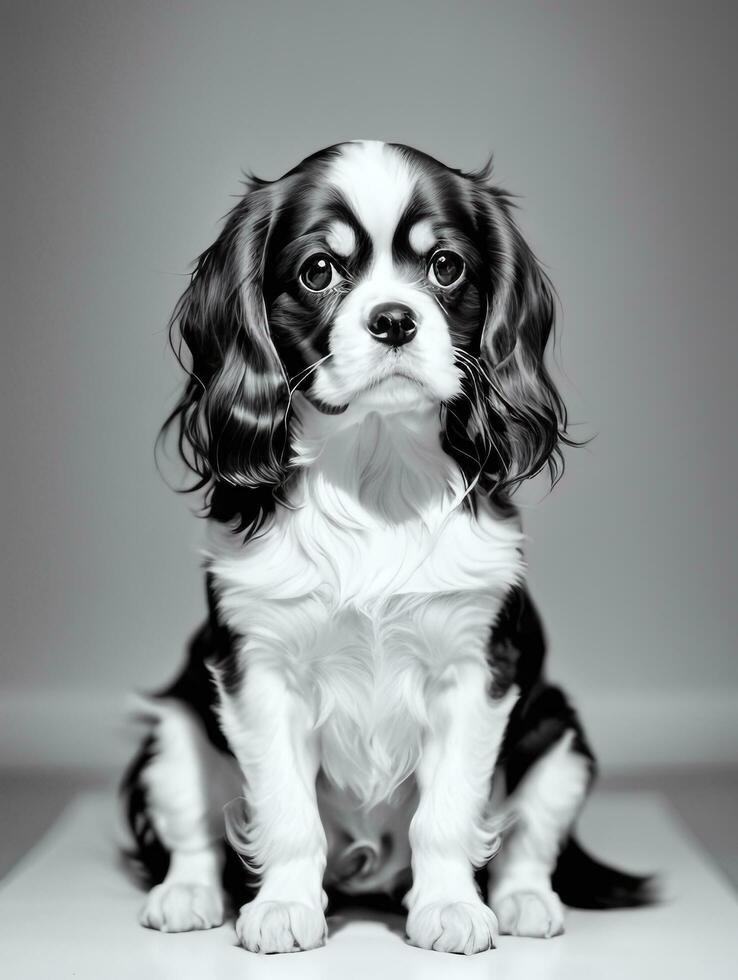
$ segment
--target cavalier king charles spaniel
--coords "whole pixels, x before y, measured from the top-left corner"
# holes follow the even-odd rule
[[[251,178],[214,244],[202,254],[172,318],[172,344],[188,374],[182,394],[163,431],[175,431],[180,452],[206,497],[208,619],[192,639],[186,666],[171,686],[140,703],[148,733],[122,784],[137,858],[151,885],[140,922],[163,932],[202,929],[222,924],[226,895],[240,905],[236,930],[245,949],[267,953],[309,949],[325,943],[327,910],[349,903],[406,910],[408,942],[423,948],[468,954],[492,948],[499,933],[550,938],[564,930],[563,904],[592,908],[642,904],[650,899],[650,881],[605,867],[585,853],[571,833],[593,777],[594,759],[574,709],[543,674],[544,635],[525,583],[524,536],[510,495],[521,482],[547,468],[556,479],[566,438],[566,411],[543,361],[556,309],[550,283],[514,222],[510,197],[489,183],[489,170],[465,174],[405,145],[358,141],[322,149],[273,182]]]

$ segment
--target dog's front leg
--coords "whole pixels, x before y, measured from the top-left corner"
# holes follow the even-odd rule
[[[405,900],[408,909],[407,932],[409,941],[418,947],[468,954],[491,948],[498,933],[498,923],[492,910],[482,902],[474,877],[474,868],[489,859],[495,836],[487,810],[493,772],[507,721],[518,694],[514,687],[502,699],[494,700],[488,694],[489,674],[485,664],[465,663],[449,669],[449,676],[430,706],[429,729],[416,775],[419,789],[419,804],[410,826],[413,885]]]
[[[309,707],[276,668],[256,662],[250,663],[236,690],[229,694],[221,690],[221,719],[230,745],[243,771],[248,819],[243,827],[229,822],[229,839],[260,876],[260,886],[255,899],[241,908],[236,927],[241,944],[248,950],[265,953],[298,951],[319,946],[325,942],[324,892],[321,885],[326,862],[326,839],[318,811],[315,783],[319,762],[318,739],[312,728]]]

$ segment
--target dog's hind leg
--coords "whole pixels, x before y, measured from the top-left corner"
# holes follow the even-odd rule
[[[159,840],[169,853],[169,866],[163,881],[151,889],[138,917],[142,925],[169,933],[210,928],[221,924],[224,916],[224,898],[221,880],[224,851],[224,829],[223,806],[241,791],[238,769],[234,761],[210,745],[197,715],[181,701],[172,698],[147,700],[143,706],[143,711],[151,716],[151,760],[142,768],[139,777],[144,792],[148,817]]]
[[[592,775],[592,760],[576,747],[577,731],[568,728],[524,773],[508,801],[516,822],[505,836],[500,852],[490,863],[489,903],[496,913],[502,934],[547,938],[563,932],[564,920],[562,904],[551,883],[561,849],[585,799]]]
[[[563,931],[562,904],[552,885],[561,849],[569,840],[570,829],[585,798],[594,772],[594,758],[577,715],[561,690],[545,681],[542,673],[546,644],[540,617],[527,591],[519,588],[511,593],[491,635],[488,655],[496,680],[510,679],[519,685],[522,694],[511,716],[501,754],[501,766],[509,799],[507,807],[517,819],[504,836],[500,852],[488,865],[488,900],[498,917],[502,933],[546,937]]]

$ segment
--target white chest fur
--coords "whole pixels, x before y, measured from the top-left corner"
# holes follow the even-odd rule
[[[460,471],[440,446],[437,408],[394,416],[325,417],[302,405],[302,432],[295,450],[298,468],[286,506],[278,506],[265,529],[244,546],[239,537],[214,526],[208,551],[223,616],[244,641],[240,654],[246,667],[256,657],[285,673],[313,706],[316,727],[320,728],[322,765],[327,777],[367,803],[386,798],[413,770],[418,758],[429,697],[457,661],[485,657],[487,638],[505,592],[522,576],[521,535],[517,520],[502,519],[486,506],[475,515],[457,504],[464,490]]]

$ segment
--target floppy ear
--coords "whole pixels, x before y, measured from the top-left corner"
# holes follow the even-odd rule
[[[489,308],[480,343],[480,357],[490,381],[490,399],[496,417],[490,426],[495,430],[502,470],[500,488],[515,487],[547,466],[554,483],[564,469],[560,443],[570,443],[566,436],[566,409],[544,363],[544,354],[554,326],[555,306],[552,285],[512,219],[510,201],[504,193],[485,185],[483,189],[484,222],[491,267],[488,285]]]
[[[251,186],[240,203],[229,214],[219,238],[199,257],[189,285],[176,306],[170,325],[170,337],[175,353],[189,375],[183,394],[163,427],[163,433],[172,425],[178,429],[178,450],[188,467],[199,476],[194,489],[223,484],[239,488],[277,487],[283,480],[287,433],[288,382],[269,333],[262,289],[264,260],[273,208],[273,189],[260,184]],[[182,341],[190,353],[191,364],[182,362]]]

